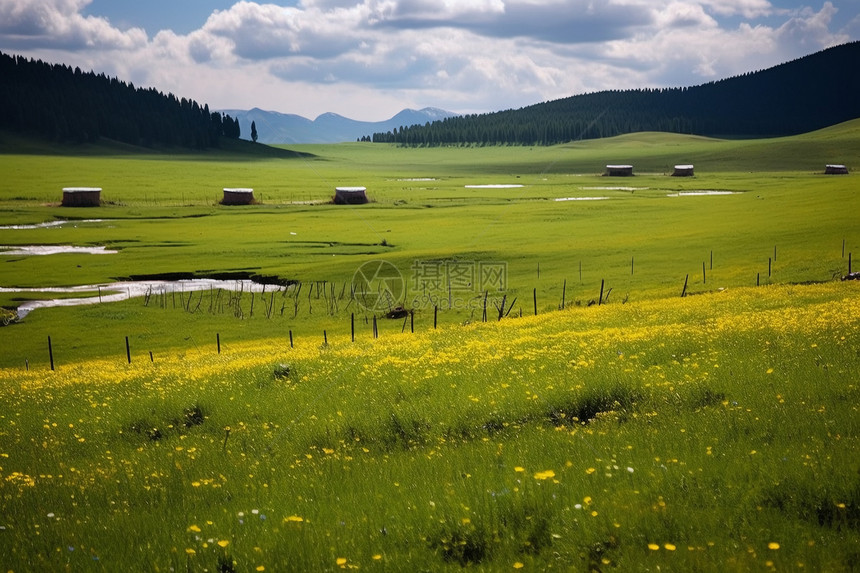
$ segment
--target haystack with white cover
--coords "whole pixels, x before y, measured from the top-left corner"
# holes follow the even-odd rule
[[[690,177],[694,176],[694,165],[690,164],[682,164],[680,165],[675,165],[672,177]]]
[[[606,175],[618,177],[629,176],[633,175],[633,165],[621,165],[611,164],[606,166]]]
[[[832,175],[846,175],[849,173],[848,169],[845,165],[837,164],[827,164],[825,170],[825,174]]]
[[[365,204],[369,202],[366,193],[366,187],[336,187],[334,199],[334,203],[340,205]]]
[[[69,187],[63,189],[63,196],[61,205],[69,207],[89,207],[100,206],[101,202],[100,198],[101,188],[89,187]]]
[[[221,203],[224,205],[249,205],[254,203],[254,190],[251,188],[223,188],[223,198]]]

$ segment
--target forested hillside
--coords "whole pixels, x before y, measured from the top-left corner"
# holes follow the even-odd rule
[[[839,46],[765,70],[689,88],[647,89],[602,92],[571,97],[518,109],[485,114],[454,117],[419,126],[405,127],[371,136],[373,141],[414,145],[491,145],[495,144],[548,145],[583,139],[599,138],[640,131],[657,131],[725,137],[766,137],[798,134],[860,117],[860,76],[857,72],[860,59],[860,41]]]
[[[195,101],[164,94],[154,89],[143,89],[114,78],[59,64],[53,64],[0,53],[0,128],[27,133],[34,133],[54,141],[75,143],[92,142],[105,138],[133,145],[152,146],[176,146],[199,149],[219,146],[220,137],[238,138],[240,134],[239,122],[229,116],[210,112],[208,105],[201,106]]]

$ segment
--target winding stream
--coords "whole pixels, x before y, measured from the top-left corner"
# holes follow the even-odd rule
[[[254,292],[272,291],[285,288],[275,285],[267,285],[247,280],[189,279],[175,281],[157,280],[129,281],[67,287],[25,288],[9,287],[0,287],[0,293],[11,293],[80,294],[80,297],[35,300],[22,302],[17,309],[19,321],[32,311],[41,308],[86,305],[120,301],[151,294],[156,295],[176,293],[185,293],[220,289],[233,291]]]

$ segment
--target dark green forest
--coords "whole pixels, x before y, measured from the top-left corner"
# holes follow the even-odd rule
[[[781,136],[799,134],[860,117],[860,41],[834,47],[766,70],[692,87],[680,88],[607,91],[570,97],[513,110],[455,117],[368,136],[365,140],[414,146],[466,145],[550,145],[585,139],[601,138],[642,131],[657,131],[731,138]]]
[[[209,110],[208,105],[201,106],[195,101],[164,94],[154,89],[137,88],[132,84],[76,68],[0,53],[0,128],[22,133],[34,134],[61,143],[93,143],[103,138],[144,147],[174,146],[197,149],[218,147],[220,138],[240,138],[239,120]]]

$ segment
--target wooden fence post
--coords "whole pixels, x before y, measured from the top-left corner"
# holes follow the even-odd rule
[[[485,296],[483,302],[483,307],[482,322],[487,322],[487,305],[488,291],[485,291]]]

